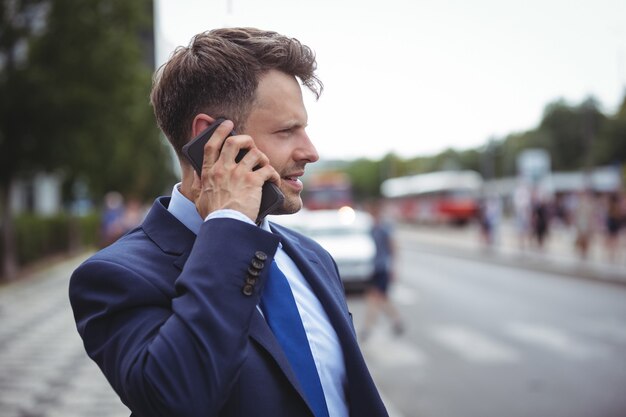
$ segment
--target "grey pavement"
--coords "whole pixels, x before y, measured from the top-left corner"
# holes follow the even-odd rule
[[[587,258],[582,260],[574,248],[575,234],[571,229],[559,224],[552,226],[543,247],[539,248],[526,240],[521,241],[512,221],[502,221],[497,229],[493,245],[488,246],[482,240],[479,226],[475,224],[459,227],[444,225],[398,225],[396,231],[406,240],[418,245],[423,251],[444,252],[449,255],[471,258],[525,268],[566,275],[574,277],[598,280],[620,284],[626,284],[626,234],[622,233],[615,259],[610,261],[606,250],[604,238],[599,232],[593,237]]]
[[[79,257],[67,260],[42,269],[18,281],[0,287],[0,417],[122,417],[131,414],[122,404],[97,367],[87,356],[76,330],[67,295],[68,282],[71,272],[83,258]]]

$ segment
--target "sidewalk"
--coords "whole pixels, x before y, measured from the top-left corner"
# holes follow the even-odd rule
[[[85,258],[84,254],[39,269],[17,281],[0,286],[0,417],[124,417],[130,414],[120,401],[95,364],[87,357],[73,319],[67,294],[69,277],[74,269]]]
[[[542,249],[529,246],[522,248],[514,226],[511,221],[504,221],[498,228],[494,245],[488,247],[482,240],[480,230],[476,223],[463,227],[458,227],[443,225],[434,226],[420,225],[398,225],[396,231],[402,240],[410,241],[426,251],[441,252],[461,257],[478,258],[482,260],[582,278],[586,278],[621,284],[626,284],[626,242],[621,241],[616,262],[609,262],[604,246],[604,236],[594,235],[587,260],[580,259],[574,247],[574,233],[558,224],[552,227]]]

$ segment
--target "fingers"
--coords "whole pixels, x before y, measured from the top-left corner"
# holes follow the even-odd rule
[[[225,169],[232,170],[239,169],[243,172],[256,171],[270,164],[269,159],[264,153],[257,148],[252,138],[247,135],[230,136],[224,143],[219,160]]]
[[[269,158],[256,146],[252,138],[247,135],[239,135],[229,136],[233,128],[232,122],[226,120],[217,128],[204,148],[204,158],[201,177],[196,177],[195,172],[192,188],[197,208],[202,217],[214,211],[226,208],[240,211],[254,221],[258,213],[261,201],[263,184],[268,180],[280,186],[280,176],[270,164]],[[236,161],[239,154],[240,160]]]
[[[247,135],[238,135],[234,136],[230,136],[225,142],[221,150],[220,161],[226,168],[233,168],[233,166],[241,161],[237,161],[239,154],[243,151],[249,153],[250,150],[256,149],[253,139]],[[251,160],[249,156],[247,160]]]
[[[269,158],[261,151],[258,148],[254,147],[249,150],[241,160],[239,164],[243,170],[248,171],[252,170],[257,177],[264,182],[269,181],[273,182],[278,186],[280,182],[280,177],[278,173],[270,164]]]
[[[269,164],[269,160],[256,146],[252,138],[247,135],[241,135],[229,136],[233,129],[232,121],[226,120],[217,128],[204,147],[204,155],[202,171],[203,177],[209,173],[222,170],[229,171],[240,169],[243,171],[254,171]]]
[[[203,173],[210,169],[218,160],[220,157],[221,151],[234,126],[232,121],[226,120],[220,124],[207,142],[204,147],[204,151],[202,171]]]

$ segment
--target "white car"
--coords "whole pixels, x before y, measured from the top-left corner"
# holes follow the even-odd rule
[[[370,214],[347,207],[336,210],[304,210],[292,215],[271,216],[267,218],[273,222],[284,225],[300,232],[316,241],[332,255],[338,267],[340,275],[346,290],[363,289],[372,278],[374,266],[375,244],[370,232],[373,220]]]

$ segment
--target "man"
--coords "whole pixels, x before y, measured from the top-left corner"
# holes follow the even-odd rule
[[[392,320],[394,334],[401,335],[404,331],[404,327],[399,312],[392,302],[388,294],[389,286],[394,277],[393,263],[396,250],[394,245],[391,226],[383,220],[382,207],[380,200],[370,203],[367,207],[369,212],[372,216],[373,222],[371,233],[376,249],[374,261],[374,272],[368,289],[366,295],[367,306],[364,327],[361,332],[361,340],[364,341],[368,339],[371,333],[377,317],[381,310]]]
[[[179,156],[183,180],[174,187],[171,198],[158,198],[142,225],[88,260],[75,271],[70,282],[70,297],[78,329],[88,353],[135,416],[149,417],[166,416],[387,416],[386,412],[358,347],[337,270],[331,256],[312,240],[262,219],[257,226],[262,186],[267,180],[279,186],[285,197],[280,213],[295,213],[302,207],[300,178],[307,165],[319,157],[306,132],[307,117],[298,80],[319,96],[322,87],[315,75],[315,57],[308,47],[276,33],[247,28],[216,30],[197,35],[187,48],[179,48],[157,74],[151,97],[157,121]],[[182,147],[220,117],[228,118],[216,130],[205,147],[200,177],[182,155]],[[295,343],[297,331],[285,331],[272,320],[275,316],[295,321],[305,336],[303,343]],[[275,312],[277,305],[295,299],[295,313]],[[287,296],[274,297],[279,282],[287,283]],[[242,148],[249,151],[238,163],[234,160]],[[293,358],[301,352],[307,359]],[[238,133],[225,139],[233,129]]]

